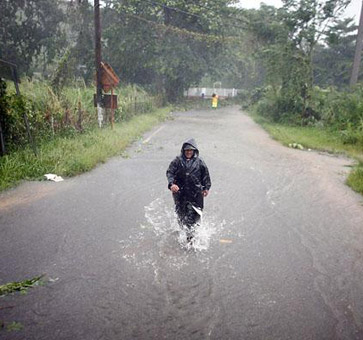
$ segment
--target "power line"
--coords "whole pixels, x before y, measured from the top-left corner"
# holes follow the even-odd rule
[[[244,24],[248,24],[250,23],[246,20],[239,18],[231,16],[226,17],[229,19],[232,19],[240,22]],[[210,10],[210,8],[208,8],[197,3],[193,3],[193,5],[205,10]],[[231,8],[230,6],[229,8]],[[236,7],[235,9],[237,9]]]
[[[164,4],[151,0],[145,0],[143,1],[148,2],[154,5],[158,6],[178,12],[194,17],[202,19],[206,19],[201,16],[190,12],[185,10],[180,9],[175,7],[168,6]],[[232,24],[225,23],[221,23],[222,25],[231,27],[236,28],[246,29],[246,27],[244,27]],[[229,16],[228,19],[231,19],[239,21],[246,24],[246,22],[241,19]],[[203,9],[207,10],[207,8],[197,4],[193,4]]]
[[[128,14],[124,13],[123,15],[130,17],[137,20],[142,21],[159,29],[165,31],[171,31],[176,34],[184,36],[188,36],[196,40],[212,42],[213,43],[220,42],[239,41],[238,37],[232,37],[230,36],[226,37],[222,37],[214,35],[196,32],[190,31],[189,30],[170,25],[163,24],[152,21],[140,16],[132,14]]]
[[[152,0],[143,0],[150,3],[158,6],[165,8],[178,12],[191,16],[199,18],[203,18],[202,17],[196,14],[192,13],[189,12],[178,8],[168,6]]]

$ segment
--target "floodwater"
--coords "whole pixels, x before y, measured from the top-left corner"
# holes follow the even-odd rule
[[[362,198],[350,190],[344,183],[351,160],[340,157],[286,148],[269,138],[267,134],[235,106],[214,111],[204,110],[172,114],[173,118],[144,136],[128,150],[129,158],[115,158],[91,172],[59,183],[28,183],[0,195],[0,284],[46,274],[44,286],[32,288],[26,295],[7,296],[0,299],[0,319],[6,325],[14,321],[23,325],[23,330],[15,332],[0,331],[0,338],[13,339],[363,339],[363,215]],[[209,168],[212,181],[211,194],[206,198],[201,226],[196,229],[193,245],[187,244],[185,232],[177,225],[171,194],[167,189],[165,172],[172,159],[178,154],[183,141],[191,137],[196,139],[202,156]]]

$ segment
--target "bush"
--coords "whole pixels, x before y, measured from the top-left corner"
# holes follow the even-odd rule
[[[343,142],[347,144],[359,144],[363,145],[363,86],[358,86],[352,91],[338,91],[333,88],[322,89],[316,86],[308,97],[307,95],[305,103],[301,96],[294,96],[289,92],[282,93],[281,88],[266,87],[264,91],[258,90],[264,94],[253,107],[256,113],[272,121],[292,125],[315,126],[328,128],[339,133]],[[250,99],[250,103],[254,102]]]
[[[88,87],[83,83],[75,83],[71,86],[63,86],[59,89],[59,93],[55,94],[51,86],[44,82],[30,81],[24,78],[21,83],[21,97],[16,95],[12,84],[9,84],[10,91],[1,97],[5,112],[2,116],[2,124],[6,138],[7,151],[12,151],[22,146],[28,142],[23,116],[26,112],[29,121],[32,135],[36,139],[50,139],[56,136],[73,136],[78,133],[92,128],[97,125],[97,116],[93,101],[95,91],[94,87]],[[114,90],[118,97],[118,108],[115,112],[115,121],[119,122],[127,120],[136,115],[152,111],[158,102],[142,89],[135,86],[125,86]],[[104,124],[108,124],[110,120],[110,110],[106,110]]]
[[[363,87],[357,87],[352,91],[337,91],[335,88],[321,89],[315,86],[311,103],[315,110],[321,113],[321,120],[327,125],[333,126],[339,130],[343,130],[349,128],[349,126],[354,126],[361,129],[363,118]]]
[[[339,133],[344,144],[361,144],[363,147],[363,87],[358,86],[352,91],[337,91],[335,88],[321,89],[317,87],[314,90],[314,96],[312,102],[316,109],[321,112],[321,121],[324,126],[339,132]]]
[[[349,176],[347,182],[349,186],[350,186],[356,191],[362,194],[363,196],[363,165],[361,162],[352,172]]]
[[[280,88],[268,87],[263,91],[264,94],[255,106],[256,113],[261,115],[271,120],[271,121],[278,122],[286,124],[300,124],[302,119],[303,105],[300,97],[290,97],[287,95],[282,93]]]
[[[345,130],[340,131],[340,133],[341,139],[344,144],[361,145],[363,149],[363,134],[362,130],[356,130],[350,127],[349,127]]]
[[[41,131],[44,127],[44,122],[42,113],[32,100],[23,95],[19,96],[14,93],[10,94],[11,95],[3,94],[2,99],[6,104],[5,110],[2,113],[1,120],[7,152],[24,146],[28,142],[28,138],[24,117],[25,113],[29,122],[31,135],[35,135],[37,131]]]

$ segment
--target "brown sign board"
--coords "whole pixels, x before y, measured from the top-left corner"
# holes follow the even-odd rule
[[[119,84],[119,78],[109,64],[105,62],[101,62],[101,81],[102,87],[104,92],[108,92]]]
[[[118,107],[117,99],[117,95],[111,95],[104,94],[102,97],[103,107],[107,109],[117,109]],[[97,97],[95,93],[94,96],[94,106],[97,107]],[[111,99],[112,97],[112,101]]]

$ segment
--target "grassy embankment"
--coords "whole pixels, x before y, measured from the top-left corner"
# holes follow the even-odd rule
[[[105,127],[98,129],[97,118],[93,104],[94,88],[81,84],[76,83],[71,86],[63,88],[57,95],[46,81],[38,82],[23,79],[20,85],[22,96],[20,103],[15,94],[15,88],[10,82],[7,88],[5,124],[7,140],[6,142],[8,154],[0,158],[0,191],[11,187],[23,180],[37,180],[44,179],[44,174],[53,173],[62,176],[73,176],[88,171],[113,156],[122,155],[126,147],[154,125],[166,119],[171,109],[170,107],[159,108],[161,104],[160,98],[151,96],[142,89],[136,86],[123,86],[116,89],[118,96],[118,108],[115,112],[115,123],[113,131],[109,123],[109,116],[104,117]],[[35,156],[27,141],[22,115],[23,111],[27,112],[34,139],[35,138],[38,154]]]
[[[338,132],[315,127],[304,127],[290,126],[274,123],[259,115],[250,112],[250,116],[268,132],[275,139],[287,146],[292,143],[296,143],[300,144],[305,148],[329,152],[329,153],[344,154],[351,157],[357,161],[357,165],[354,167],[347,180],[347,184],[354,190],[363,195],[363,145],[359,144],[344,144]]]
[[[105,162],[108,158],[118,155],[123,155],[125,149],[129,144],[154,125],[166,119],[171,108],[160,108],[150,113],[133,116],[130,120],[115,125],[113,130],[109,127],[101,129],[95,128],[89,130],[83,134],[70,137],[57,137],[50,141],[45,141],[38,145],[38,157],[35,156],[29,147],[19,150],[0,158],[0,191],[16,185],[20,180],[37,180],[44,179],[44,174],[48,173],[52,173],[63,176],[71,176],[76,175],[94,168],[97,164]]]

